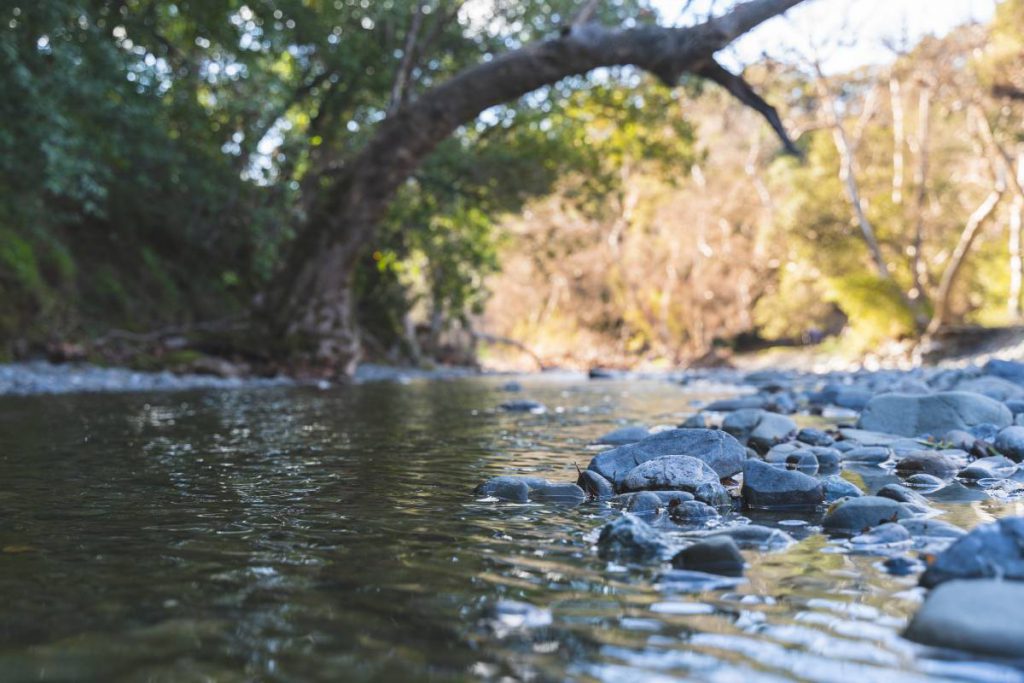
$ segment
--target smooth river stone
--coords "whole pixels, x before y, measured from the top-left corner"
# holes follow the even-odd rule
[[[618,487],[629,472],[643,462],[667,455],[687,455],[700,459],[714,470],[721,479],[741,472],[746,453],[744,448],[734,437],[719,430],[705,429],[671,429],[653,435],[635,443],[604,451],[593,458],[588,468],[596,472]]]

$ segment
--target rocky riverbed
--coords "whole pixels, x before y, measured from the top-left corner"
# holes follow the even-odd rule
[[[630,425],[593,438],[593,456],[574,482],[511,474],[486,480],[475,491],[478,498],[498,504],[542,503],[551,506],[610,507],[622,514],[594,529],[592,551],[611,565],[661,571],[659,581],[709,587],[741,579],[749,562],[785,548],[812,535],[824,535],[833,551],[876,556],[887,573],[914,577],[927,593],[920,609],[904,631],[904,638],[924,645],[1024,663],[1024,516],[1010,516],[965,529],[944,520],[938,504],[1018,501],[1017,514],[1024,510],[1024,363],[993,360],[981,367],[819,375],[779,372],[736,373],[721,371],[684,375],[671,381],[736,386],[737,396],[703,405],[677,425]],[[503,410],[542,413],[547,407],[524,397],[503,403]],[[799,427],[802,416],[826,417],[824,428]]]

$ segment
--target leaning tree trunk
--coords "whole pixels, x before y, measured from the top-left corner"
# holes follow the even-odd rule
[[[726,14],[688,28],[649,26],[615,30],[592,23],[577,23],[565,29],[560,36],[510,52],[466,70],[400,108],[382,124],[367,146],[338,172],[322,200],[312,210],[266,300],[274,338],[292,361],[351,374],[358,360],[359,342],[354,310],[352,273],[398,188],[432,150],[460,126],[475,119],[481,112],[573,75],[585,74],[598,67],[632,65],[647,70],[669,85],[676,85],[684,72],[691,72],[719,83],[746,104],[761,112],[790,149],[794,150],[775,111],[738,76],[728,72],[714,61],[713,55],[742,34],[804,0],[753,0],[739,4]]]

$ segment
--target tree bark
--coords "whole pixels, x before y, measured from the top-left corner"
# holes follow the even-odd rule
[[[804,0],[749,0],[722,15],[688,28],[645,26],[617,30],[590,23],[567,26],[559,36],[496,57],[464,71],[401,107],[383,122],[369,143],[330,179],[328,191],[321,193],[267,297],[267,313],[272,333],[282,351],[296,363],[351,374],[359,358],[359,340],[353,307],[352,276],[359,258],[398,188],[406,181],[425,157],[455,130],[489,108],[513,100],[546,85],[602,67],[634,65],[653,74],[666,84],[674,87],[685,72],[696,73],[714,63],[712,55],[746,32]],[[732,91],[741,90],[731,79]]]
[[[1005,185],[998,181],[993,189],[971,214],[961,234],[959,241],[941,278],[935,301],[935,313],[927,329],[928,334],[934,334],[948,322],[952,290],[960,270],[981,228],[993,214],[1005,190]]]

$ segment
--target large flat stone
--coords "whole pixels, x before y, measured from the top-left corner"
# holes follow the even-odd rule
[[[731,476],[741,471],[746,454],[744,447],[733,437],[720,430],[704,429],[674,429],[658,433],[635,443],[604,451],[593,458],[588,469],[593,470],[619,487],[626,475],[637,466],[649,460],[666,455],[687,455],[700,459],[712,468],[720,478]]]

